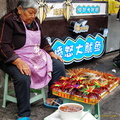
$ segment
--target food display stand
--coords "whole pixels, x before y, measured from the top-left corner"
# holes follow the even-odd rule
[[[76,68],[67,70],[69,75],[68,77],[61,77],[60,80],[55,82],[53,86],[52,84],[51,90],[52,88],[52,93],[55,95],[63,98],[63,103],[78,103],[84,106],[84,112],[89,112],[95,119],[100,120],[100,111],[99,102],[107,95],[112,92],[112,90],[116,88],[119,84],[120,78],[113,75],[109,73],[100,72],[96,70],[92,70],[88,68],[88,69],[83,68],[75,69]],[[48,120],[49,116],[44,120]],[[55,114],[54,112],[53,114]],[[59,116],[59,113],[58,114]]]
[[[65,65],[68,65],[74,62],[79,62],[83,60],[89,60],[93,58],[98,58],[100,57],[104,54],[105,50],[105,45],[107,37],[108,30],[107,29],[108,20],[107,7],[107,2],[90,1],[80,2],[76,0],[74,1],[67,0],[62,2],[50,1],[46,2],[44,6],[47,6],[46,19],[44,16],[39,19],[41,19],[41,23],[43,30],[44,34],[48,40],[56,54],[57,54],[63,58]]]
[[[108,73],[100,72],[96,70],[92,70],[88,68],[88,69],[83,68],[77,69],[73,68],[75,69],[71,69],[67,70],[69,75],[68,77],[61,77],[59,81],[56,81],[55,83],[51,88],[54,95],[59,96],[63,98],[64,98],[63,101],[64,103],[75,102],[79,103],[83,105],[85,109],[83,110],[88,111],[90,112],[90,113],[95,115],[95,117],[99,120],[100,120],[100,113],[99,102],[114,89],[119,85],[119,82],[120,78]],[[92,109],[92,106],[94,106],[94,113],[93,113]]]

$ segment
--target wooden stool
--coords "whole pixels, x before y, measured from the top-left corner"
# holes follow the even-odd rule
[[[17,103],[16,96],[15,98],[12,94],[14,93],[14,90],[9,91],[8,88],[9,79],[9,75],[7,74],[5,74],[4,87],[3,103],[2,106],[4,109],[6,106],[6,102],[9,101],[14,102],[12,103]],[[45,92],[44,88],[38,89],[29,88],[31,89],[29,90],[33,93],[35,93],[35,95],[30,98],[30,103],[32,103],[37,101],[41,99],[43,99],[43,103],[44,102],[46,101]]]

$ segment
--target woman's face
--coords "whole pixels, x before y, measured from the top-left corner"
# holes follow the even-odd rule
[[[33,8],[29,8],[25,10],[21,9],[23,8],[19,6],[18,8],[18,12],[20,15],[22,19],[25,23],[27,25],[33,22],[36,16],[37,10]]]

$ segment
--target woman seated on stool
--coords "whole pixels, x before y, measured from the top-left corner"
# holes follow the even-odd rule
[[[55,103],[57,102],[62,103],[62,101],[56,96],[52,95],[52,93],[50,89],[51,85],[53,85],[54,81],[58,81],[61,76],[65,76],[65,68],[63,62],[63,60],[59,56],[54,53],[46,39],[45,39],[41,30],[40,23],[39,19],[36,16],[37,11],[38,7],[38,3],[34,0],[20,0],[18,3],[17,8],[16,8],[1,18],[0,23],[0,68],[5,72],[9,74],[13,79],[14,86],[17,100],[18,113],[18,117],[17,120],[30,120],[30,115],[31,111],[30,104],[30,88],[38,89],[43,87],[47,85],[48,83],[48,97],[45,103],[44,104],[49,107],[57,107],[55,108],[59,107],[54,104],[55,105],[51,105],[51,102],[55,101]]]

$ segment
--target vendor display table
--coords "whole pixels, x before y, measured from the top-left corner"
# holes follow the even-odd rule
[[[115,88],[119,85],[119,82],[120,78],[108,73],[101,72],[94,70],[82,68],[78,69],[72,69],[67,70],[69,75],[71,76],[67,77],[61,77],[58,82],[57,80],[55,83],[51,88],[52,89],[52,93],[55,95],[63,98],[63,103],[78,103],[84,106],[84,111],[86,111],[93,115],[98,120],[100,120],[100,113],[99,102]]]

